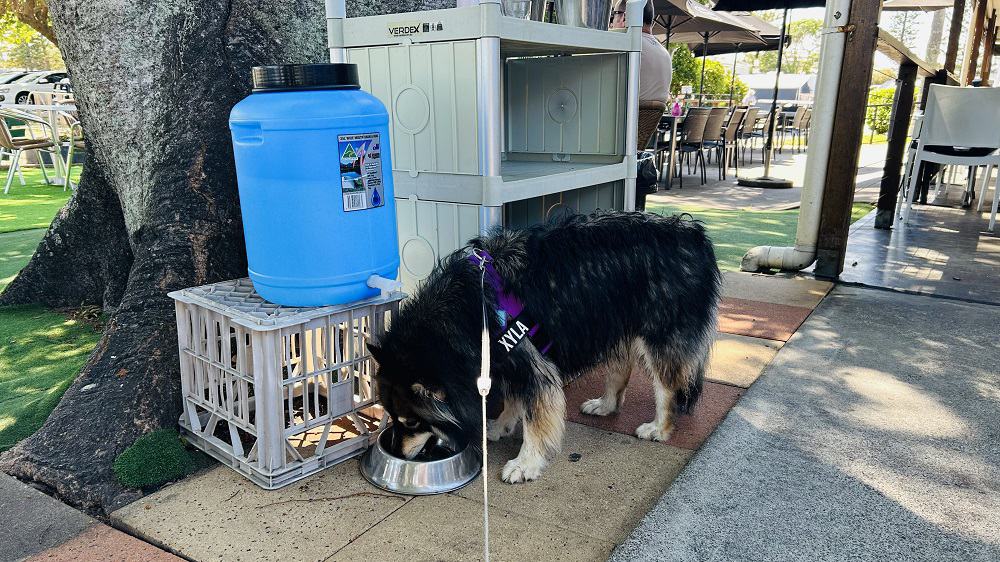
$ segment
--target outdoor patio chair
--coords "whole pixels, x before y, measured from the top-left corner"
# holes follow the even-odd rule
[[[803,147],[808,148],[808,138],[813,110],[811,107],[806,109],[801,121],[798,132],[798,139],[797,148],[800,152]]]
[[[71,180],[71,172],[73,164],[73,159],[76,151],[83,150],[85,146],[82,127],[78,119],[74,113],[60,111],[60,120],[64,122],[69,133],[69,138],[67,142],[68,148],[65,167],[64,190],[71,189],[75,190],[76,186]]]
[[[684,156],[688,161],[688,172],[691,173],[691,157],[695,158],[695,171],[699,170],[697,165],[701,164],[701,184],[707,183],[703,145],[703,139],[711,108],[690,108],[679,132],[679,140],[677,144],[677,150],[680,156],[677,160],[677,176],[680,182],[680,188],[683,188],[683,176],[680,172],[683,164]]]
[[[721,155],[721,148],[723,140],[723,129],[727,114],[730,110],[726,107],[715,107],[711,109],[706,123],[702,141],[702,148],[706,153],[708,162],[711,163],[711,157],[713,151],[717,153],[719,164],[719,179],[722,180]]]
[[[737,175],[739,173],[738,152],[738,133],[742,129],[744,122],[744,118],[749,111],[745,108],[736,108],[730,116],[724,130],[721,145],[721,152],[720,165],[722,173],[722,179],[726,179],[728,168],[735,165]]]
[[[993,174],[993,170],[996,169],[996,165],[988,165],[984,167],[983,174],[980,181],[982,185],[979,202],[977,208],[977,212],[981,212],[989,184]],[[995,185],[994,190],[989,223],[988,228],[988,232],[994,232],[997,212],[1000,205],[1000,185]],[[998,176],[998,182],[1000,182],[1000,176]]]
[[[740,147],[744,147],[747,142],[750,142],[760,109],[756,107],[749,107],[744,117],[743,122],[738,132],[738,140]],[[743,149],[744,162],[745,164],[745,148]],[[752,153],[751,155],[751,164],[752,162]]]
[[[920,169],[921,164],[930,162],[939,164],[971,167],[1000,165],[1000,88],[966,88],[933,84],[930,89],[923,116],[917,148],[911,152],[912,162],[908,163],[911,171],[905,190],[901,189],[904,225],[908,223],[913,201],[912,195],[916,191],[920,174],[914,172]]]
[[[760,130],[751,130],[749,138],[750,161],[752,165],[753,160],[754,140],[759,138],[761,142],[762,162],[766,159],[766,141],[771,124],[771,113],[769,110],[763,118]],[[747,149],[746,145],[743,149]],[[776,119],[781,117],[779,115]]]
[[[8,171],[4,190],[4,194],[8,194],[15,174],[20,173],[20,165],[21,155],[27,151],[37,151],[39,166],[47,183],[48,175],[40,157],[40,152],[48,152],[53,158],[57,157],[56,151],[58,147],[53,142],[51,134],[41,138],[34,138],[30,135],[32,126],[38,126],[51,132],[51,126],[47,121],[20,111],[3,108],[0,112],[0,149],[10,154],[12,159]],[[26,137],[14,137],[11,132],[11,122],[19,122],[24,124],[28,133]]]
[[[663,101],[649,100],[639,100],[638,121],[637,147],[640,151],[645,148],[649,148],[654,135],[657,131],[661,119],[666,109],[666,105]]]
[[[650,100],[641,100],[639,103],[637,137],[637,149],[641,152],[647,148],[652,148],[654,153],[652,158],[655,162],[655,153],[658,144],[657,133],[660,121],[666,109],[666,104],[660,101]],[[645,209],[646,192],[641,192],[637,187],[635,209],[641,211]]]
[[[797,106],[793,114],[790,119],[782,115],[783,121],[777,124],[778,128],[775,133],[780,133],[781,142],[779,142],[778,150],[779,154],[783,151],[783,147],[786,134],[792,134],[793,140],[797,140],[801,133],[801,123],[806,111],[806,106]]]

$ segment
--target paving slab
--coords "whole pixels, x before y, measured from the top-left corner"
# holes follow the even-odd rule
[[[718,328],[720,332],[781,341],[787,341],[813,310],[809,308],[758,301],[723,297],[719,309],[719,324]]]
[[[738,272],[723,272],[723,296],[733,298],[808,308],[815,308],[833,286],[831,282],[808,278]]]
[[[19,560],[63,543],[97,523],[94,519],[31,487],[10,476],[0,473],[0,560]]]
[[[482,503],[446,494],[414,499],[356,540],[330,557],[331,561],[377,560],[388,562],[463,561],[482,559]],[[492,507],[490,514],[491,558],[497,560],[536,560],[578,562],[606,560],[614,545],[554,525],[549,521]]]
[[[640,440],[634,437],[569,422],[561,452],[545,470],[539,480],[522,485],[503,484],[498,478],[503,464],[517,455],[521,442],[519,437],[506,438],[489,446],[490,505],[511,513],[540,520],[548,524],[614,544],[623,540],[668,487],[692,454],[688,450]],[[481,502],[482,482],[478,478],[474,483],[454,493],[471,500]],[[570,454],[579,460],[570,461]]]
[[[656,408],[652,382],[648,376],[631,376],[624,403],[619,412],[606,416],[594,416],[581,413],[579,408],[584,400],[601,396],[604,390],[604,376],[602,372],[594,371],[574,381],[566,387],[567,418],[574,422],[627,435],[633,435],[637,426],[654,419]],[[706,382],[701,396],[692,413],[677,416],[675,420],[675,430],[666,444],[692,450],[697,449],[713,431],[745,391],[741,388],[725,384]]]
[[[97,562],[182,562],[183,559],[161,550],[136,538],[103,524],[98,524],[92,526],[79,535],[58,546],[37,554],[27,559],[27,562],[74,562],[78,561]]]
[[[883,291],[838,287],[824,300],[687,466],[654,509],[612,556],[612,560],[740,561],[747,560],[996,561],[1000,553],[1000,432],[1000,358],[996,341],[1000,308]]]
[[[263,490],[233,470],[221,466],[169,486],[112,514],[112,518],[138,535],[157,543],[166,545],[183,556],[198,560],[322,560],[349,543],[404,504],[408,498],[376,490],[359,475],[357,460],[349,460],[309,478],[274,491]]]
[[[756,380],[784,343],[780,341],[731,334],[719,333],[716,338],[706,375],[706,380],[747,388]]]

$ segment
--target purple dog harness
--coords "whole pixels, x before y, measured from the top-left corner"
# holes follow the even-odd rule
[[[505,290],[503,280],[493,265],[494,259],[485,249],[473,249],[469,256],[469,261],[484,272],[485,279],[493,289],[497,297],[498,315],[501,327],[501,335],[496,341],[509,353],[527,337],[543,355],[551,348],[552,343],[546,336],[540,323],[534,321],[518,298]]]

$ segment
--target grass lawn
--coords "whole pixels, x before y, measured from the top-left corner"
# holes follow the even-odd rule
[[[64,314],[36,306],[0,307],[0,451],[5,451],[40,427],[83,365],[99,339],[99,332],[91,325],[69,318]]]
[[[100,331],[90,324],[74,319],[71,315],[37,306],[0,307],[0,452],[7,450],[39,429],[83,366],[100,337]],[[24,170],[25,187],[16,178],[8,195],[0,194],[0,291],[7,287],[27,263],[57,212],[64,206],[70,195],[59,186],[45,184],[40,170]],[[186,447],[175,429],[165,429],[142,437],[113,463],[115,474],[124,485],[145,488],[179,478],[209,464],[208,457]]]
[[[653,204],[648,204],[647,211],[663,215],[667,215],[685,212],[690,214],[696,219],[703,221],[713,242],[720,269],[727,271],[739,271],[741,259],[748,249],[760,245],[787,246],[793,244],[797,225],[798,210],[780,211],[744,211],[701,209]],[[868,203],[855,203],[852,209],[852,224],[874,208]]]
[[[17,178],[13,182],[9,193],[5,196],[0,188],[0,233],[39,228],[47,228],[58,211],[64,206],[70,195],[70,191],[64,191],[62,186],[45,184],[40,171],[36,169],[25,169],[24,174],[27,185],[21,186]]]
[[[17,274],[27,263],[46,231],[45,229],[35,229],[15,232],[0,233],[0,292],[14,279]]]
[[[0,451],[4,451],[39,428],[83,365],[101,334],[92,326],[76,320],[64,313],[34,306],[0,308]],[[46,185],[38,169],[25,169],[24,174],[27,185],[22,186],[16,177],[9,194],[3,195],[0,189],[0,292],[11,282],[28,261],[55,215],[71,195],[60,186]]]

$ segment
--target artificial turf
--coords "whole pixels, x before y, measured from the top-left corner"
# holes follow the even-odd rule
[[[720,269],[727,271],[739,271],[741,259],[748,249],[761,245],[784,246],[793,245],[797,226],[798,210],[778,211],[757,211],[702,209],[649,203],[646,211],[664,215],[688,213],[695,219],[703,222],[715,247],[716,256]],[[855,203],[852,209],[851,224],[861,218],[874,208],[868,203]]]
[[[75,319],[72,315],[38,306],[0,307],[0,452],[8,449],[40,427],[84,364],[99,339],[100,333],[93,325]],[[60,186],[45,184],[40,170],[26,168],[23,172],[26,183],[23,187],[16,177],[7,195],[0,192],[0,291],[6,288],[28,261],[55,215],[71,195]]]
[[[7,450],[20,440],[30,435],[40,427],[85,363],[87,358],[99,339],[100,333],[94,326],[74,319],[61,312],[51,311],[39,306],[0,307],[0,451]]]
[[[45,228],[12,232],[0,233],[0,293],[13,281],[19,271],[26,265],[46,231]]]
[[[56,214],[65,204],[71,194],[68,190],[64,191],[62,185],[49,185],[44,183],[41,172],[36,169],[26,169],[23,173],[27,185],[21,186],[17,178],[13,180],[9,193],[3,194],[0,187],[0,233],[42,228],[47,228]]]

